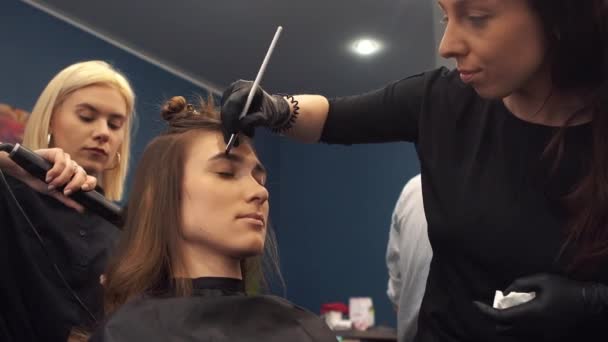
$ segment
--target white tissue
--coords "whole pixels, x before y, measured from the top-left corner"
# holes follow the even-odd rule
[[[536,294],[535,292],[526,293],[524,292],[511,292],[505,297],[502,291],[496,290],[494,300],[493,307],[497,309],[504,309],[525,303],[535,298]]]

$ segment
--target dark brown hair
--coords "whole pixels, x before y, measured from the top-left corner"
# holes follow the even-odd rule
[[[548,41],[551,61],[551,73],[553,86],[561,90],[591,89],[592,92],[588,106],[591,113],[592,141],[587,162],[588,170],[568,195],[563,198],[568,215],[567,232],[562,250],[570,249],[575,250],[568,266],[570,273],[583,275],[592,271],[608,258],[608,80],[608,2],[604,0],[529,0],[530,5],[540,18]],[[559,163],[564,147],[564,127],[556,133],[545,153],[554,157],[555,165]]]
[[[201,99],[199,108],[189,105],[183,97],[179,96],[168,100],[162,108],[161,115],[168,124],[166,132],[151,141],[146,148],[135,171],[133,187],[129,195],[123,235],[105,273],[105,291],[104,306],[107,314],[112,313],[129,299],[156,291],[170,286],[178,296],[188,295],[191,291],[191,280],[173,278],[174,266],[184,264],[177,250],[178,227],[181,221],[182,189],[184,170],[188,149],[195,137],[210,132],[221,132],[221,121],[211,98],[207,103]],[[246,289],[250,291],[264,285],[263,259],[259,256],[245,259],[240,262]],[[278,261],[274,234],[270,226],[266,236],[265,249],[266,265],[274,273],[278,274]],[[245,137],[241,143],[251,143]]]

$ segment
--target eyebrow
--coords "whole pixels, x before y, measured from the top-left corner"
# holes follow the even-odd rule
[[[471,2],[475,2],[475,0],[455,0],[456,4],[454,5],[458,8],[462,8],[465,7],[471,3]],[[438,0],[437,3],[441,8],[443,8],[443,4],[442,4],[441,0]]]
[[[84,108],[92,111],[98,114],[100,113],[100,110],[96,107],[88,103],[80,103],[75,106],[78,108]],[[110,113],[109,116],[113,117],[111,118],[116,118],[125,119],[125,115],[117,113]]]
[[[231,162],[243,164],[246,160],[241,156],[234,153],[230,154],[227,154],[223,151],[209,158],[209,161],[226,160]],[[257,162],[254,168],[254,171],[261,172],[259,173],[267,174],[267,170],[265,168],[261,163]]]

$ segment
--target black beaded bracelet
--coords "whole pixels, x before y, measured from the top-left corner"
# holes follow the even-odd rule
[[[278,95],[286,98],[293,106],[293,111],[290,110],[290,114],[288,119],[282,124],[278,127],[272,129],[273,132],[278,133],[283,133],[287,131],[292,128],[296,121],[298,117],[299,113],[299,102],[295,99],[293,95],[283,94],[278,93]]]

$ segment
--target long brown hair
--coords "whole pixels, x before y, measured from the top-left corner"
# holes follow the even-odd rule
[[[167,101],[161,111],[161,115],[169,124],[167,131],[150,142],[146,148],[137,166],[125,216],[125,229],[105,274],[105,288],[104,305],[106,314],[112,313],[131,298],[147,294],[152,294],[157,290],[171,286],[179,297],[191,293],[191,282],[186,279],[176,279],[172,277],[175,265],[185,265],[177,250],[178,229],[181,221],[182,189],[185,163],[189,146],[196,136],[210,132],[221,132],[221,121],[211,99],[207,102],[202,100],[198,109],[186,103],[185,98],[177,96]],[[240,262],[246,289],[256,289],[264,285],[263,259],[259,256],[245,259]],[[266,236],[264,259],[271,272],[278,274],[278,261],[274,234],[270,226]],[[242,138],[241,143],[250,143],[247,138]]]
[[[592,132],[591,146],[587,160],[587,171],[577,183],[570,193],[563,198],[566,210],[568,214],[567,231],[562,249],[562,256],[568,248],[574,251],[568,265],[569,272],[582,277],[587,277],[607,259],[608,255],[608,59],[608,0],[529,0],[531,7],[538,15],[543,25],[548,42],[552,68],[551,73],[553,86],[561,90],[592,89],[592,94],[588,106],[592,116],[591,121]],[[554,169],[559,163],[564,148],[565,126],[555,135],[547,147],[545,155],[554,157]],[[573,114],[566,126],[575,118]]]

